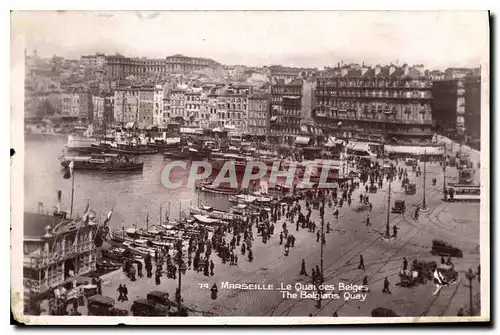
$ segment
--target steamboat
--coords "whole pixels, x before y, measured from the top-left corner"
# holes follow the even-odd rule
[[[127,156],[122,156],[117,154],[105,153],[100,154],[93,154],[89,156],[66,156],[61,159],[61,165],[64,167],[68,167],[71,162],[73,162],[73,169],[78,170],[98,171],[115,172],[143,172],[143,162],[139,162],[134,159]]]

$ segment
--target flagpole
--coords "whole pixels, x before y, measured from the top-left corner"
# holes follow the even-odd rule
[[[75,176],[73,164],[74,164],[73,161],[70,164],[70,170],[72,177],[72,191],[71,195],[70,212],[70,218],[72,218],[73,209],[74,197],[74,176]]]

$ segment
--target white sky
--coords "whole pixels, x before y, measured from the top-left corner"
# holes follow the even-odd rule
[[[322,67],[335,65],[342,60],[346,63],[355,62],[373,65],[393,62],[413,64],[423,63],[428,69],[444,69],[448,67],[475,66],[488,61],[489,39],[487,13],[450,11],[432,12],[347,11],[341,12],[326,11],[306,12],[181,12],[146,12],[17,12],[12,15],[12,34],[25,33],[28,52],[36,49],[40,56],[51,56],[55,54],[66,57],[78,58],[82,54],[101,52],[108,54],[121,53],[126,56],[163,58],[177,53],[185,55],[211,58],[224,64],[242,64],[252,66],[279,64],[290,66]]]

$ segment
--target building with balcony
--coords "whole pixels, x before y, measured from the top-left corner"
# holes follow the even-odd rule
[[[248,113],[247,130],[247,134],[255,136],[265,136],[268,134],[269,126],[269,121],[270,95],[264,95],[253,94],[248,99]]]
[[[156,85],[154,91],[154,119],[153,124],[159,126],[163,124],[164,102],[164,89],[163,85]]]
[[[186,92],[185,97],[186,100],[185,105],[185,110],[187,119],[185,125],[200,127],[201,113],[200,111],[201,105],[201,93],[197,92]]]
[[[406,64],[399,68],[394,65],[369,67],[354,64],[330,70],[317,79],[316,96],[316,105],[313,114],[316,123],[324,131],[325,135],[379,142],[424,142],[432,139],[432,115],[431,111],[432,89],[430,78],[426,76],[422,65],[410,67]]]
[[[445,79],[434,81],[432,87],[432,114],[434,122],[438,131],[444,135],[459,140],[465,140],[466,136],[479,140],[480,138],[480,123],[481,117],[480,113],[481,93],[480,89],[481,83],[481,77],[471,69],[465,76],[463,72],[456,69],[449,69],[445,71]]]
[[[273,78],[271,88],[271,102],[270,126],[269,135],[282,136],[284,140],[287,136],[290,141],[293,136],[297,135],[301,132],[300,123],[302,116],[302,98],[303,80],[301,79],[286,80]]]
[[[35,297],[57,287],[72,282],[76,276],[84,275],[96,269],[96,255],[95,240],[97,232],[97,224],[89,220],[79,219],[68,219],[65,212],[57,212],[52,215],[29,213],[24,213],[24,235],[23,246],[24,250],[23,273],[23,281],[25,292],[30,296]]]

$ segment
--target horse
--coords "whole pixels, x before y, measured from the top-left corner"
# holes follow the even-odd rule
[[[452,265],[448,267],[435,267],[433,272],[434,282],[436,286],[436,291],[432,295],[437,295],[440,291],[442,287],[445,287],[456,283],[458,279],[458,272],[454,270],[454,266]]]

